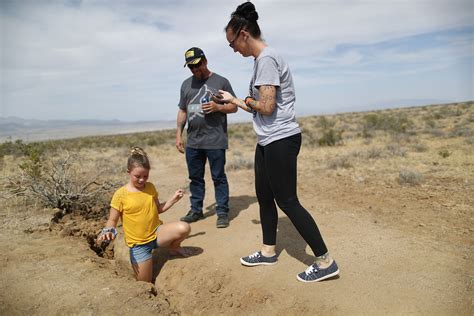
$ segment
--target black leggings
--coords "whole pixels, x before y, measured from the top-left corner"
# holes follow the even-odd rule
[[[327,249],[316,223],[312,217],[308,212],[299,202],[296,191],[297,185],[297,158],[301,145],[301,134],[297,134],[286,138],[275,141],[265,146],[257,145],[255,153],[255,180],[256,192],[260,209],[260,216],[263,234],[263,243],[266,245],[275,245],[276,241],[278,216],[275,200],[279,207],[289,218],[299,233],[311,248],[316,257],[327,253]]]

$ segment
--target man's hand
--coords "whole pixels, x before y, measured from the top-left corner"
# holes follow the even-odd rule
[[[176,147],[180,153],[184,153],[184,144],[181,136],[177,136],[176,139]]]
[[[203,103],[202,106],[203,111],[205,114],[209,114],[220,111],[219,110],[219,106],[213,101],[211,101],[207,103]]]
[[[186,124],[187,112],[181,109],[178,110],[177,119],[176,142],[176,147],[180,153],[184,153],[185,149],[184,148],[184,143],[182,137],[183,130]]]

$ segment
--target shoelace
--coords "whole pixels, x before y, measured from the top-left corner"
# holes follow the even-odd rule
[[[249,254],[249,259],[251,259],[255,258],[260,257],[260,256],[259,252],[256,252],[254,253],[250,255]]]
[[[313,272],[317,272],[319,270],[317,266],[315,265],[317,264],[314,264],[310,266],[305,270],[305,274],[308,275],[312,274]]]

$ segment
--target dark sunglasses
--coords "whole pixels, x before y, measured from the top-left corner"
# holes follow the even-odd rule
[[[197,63],[195,64],[189,64],[187,65],[189,69],[192,69],[200,67],[202,64],[202,60]]]
[[[242,27],[240,27],[236,33],[236,35],[235,35],[233,40],[231,42],[230,40],[229,46],[232,48],[234,48],[234,43],[237,39],[239,36],[242,29]]]

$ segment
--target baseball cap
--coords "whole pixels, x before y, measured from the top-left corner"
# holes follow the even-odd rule
[[[184,67],[185,67],[189,64],[196,64],[200,62],[202,57],[205,57],[204,53],[200,48],[196,47],[191,47],[193,48],[188,49],[185,54],[185,62]]]

